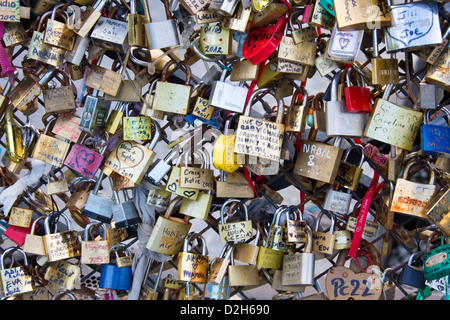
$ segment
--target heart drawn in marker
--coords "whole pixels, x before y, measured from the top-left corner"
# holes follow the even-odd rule
[[[263,122],[259,120],[256,120],[256,125],[259,127],[263,125]]]
[[[194,191],[189,191],[187,190],[183,192],[183,196],[184,195],[189,198],[193,196],[193,194],[194,196],[196,192]]]
[[[172,192],[176,192],[177,188],[177,186],[175,182],[173,182],[173,183],[167,186],[167,190],[171,191]]]
[[[79,168],[87,165],[91,165],[95,160],[95,154],[93,153],[89,153],[88,151],[84,150],[80,150],[77,154],[75,160],[76,164]]]
[[[116,151],[116,158],[119,162],[118,167],[119,165],[119,169],[129,169],[137,166],[143,161],[144,157],[144,151],[140,147],[135,145],[129,141],[123,141],[117,146]]]
[[[339,40],[339,44],[341,48],[341,49],[345,49],[349,44],[350,43],[350,39],[341,37]]]

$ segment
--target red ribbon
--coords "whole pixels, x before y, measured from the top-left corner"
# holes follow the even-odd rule
[[[382,187],[383,183],[378,186],[377,185],[379,178],[379,174],[374,170],[374,175],[370,185],[364,197],[359,213],[351,245],[349,252],[349,256],[356,261],[356,257],[362,236],[366,220],[370,205],[373,195],[377,193],[375,192]]]

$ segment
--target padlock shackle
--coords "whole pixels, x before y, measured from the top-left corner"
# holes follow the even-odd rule
[[[295,105],[297,101],[297,98],[301,91],[303,96],[302,105],[302,106],[306,106],[307,105],[308,97],[308,92],[304,86],[299,86],[294,92],[292,96],[291,105],[291,107]]]
[[[319,231],[320,222],[325,212],[323,209],[319,214],[316,220],[315,229],[316,232]],[[330,228],[328,233],[333,234],[335,227],[335,217],[333,213],[330,213],[330,215],[331,223]]]
[[[339,70],[334,76],[330,85],[331,85],[330,101],[338,101],[338,87],[342,73],[345,71],[343,70]]]
[[[33,222],[30,230],[30,234],[33,235],[34,235],[34,231],[35,232],[38,221],[45,219],[47,217],[44,215],[39,216],[37,219],[36,218]]]
[[[277,123],[281,123],[283,122],[284,112],[284,102],[282,98],[278,99],[276,97],[274,93],[266,88],[261,88],[252,92],[252,93],[245,107],[244,117],[245,116],[250,116],[251,107],[253,103],[253,101],[258,95],[266,93],[272,95],[276,100],[278,105],[278,109],[276,118],[275,122]]]
[[[161,132],[162,130],[159,123],[155,119],[151,118],[151,122],[152,124],[155,128],[155,133],[148,147],[151,150],[153,150],[159,141],[161,137]]]
[[[179,196],[177,196],[170,202],[165,212],[164,217],[168,219],[170,216],[175,210],[178,206],[180,206],[183,199],[183,197]]]
[[[24,265],[27,266],[28,264],[27,256],[26,255],[24,251],[20,248],[18,248],[14,246],[15,247],[10,247],[4,250],[0,257],[0,270],[5,270],[4,265],[4,259],[6,255],[10,253],[13,255],[13,252],[16,251],[20,252],[22,254],[24,262]],[[12,257],[13,259],[13,256]]]
[[[356,144],[354,145],[356,146],[352,146],[346,150],[343,157],[343,161],[346,162],[348,159],[348,157],[352,150],[356,149],[354,148],[356,147],[361,149],[361,157],[360,161],[358,165],[358,168],[362,168],[362,166],[365,160],[364,148],[362,145]]]
[[[425,111],[424,118],[424,124],[427,125],[430,123],[430,113],[435,110],[432,109],[428,109]],[[449,125],[450,125],[450,111],[445,107],[443,107],[439,110],[441,110],[446,114]],[[445,118],[445,115],[444,116]]]
[[[183,245],[183,252],[189,252],[189,251],[188,247],[190,243],[192,248],[193,241],[196,240],[197,240],[198,243],[200,238],[202,249],[201,254],[202,256],[206,256],[206,242],[204,238],[201,234],[193,232],[191,232],[185,237]]]
[[[233,203],[240,203],[240,200],[236,199],[227,199],[222,205],[220,211],[220,218],[221,224],[225,224],[225,219],[224,217],[225,213],[225,208],[228,204]],[[247,207],[245,203],[242,203],[242,205],[244,209],[245,221],[249,220],[248,215],[248,211]]]
[[[49,215],[47,215],[44,221],[45,234],[47,235],[51,234],[50,225],[50,219],[54,217],[55,216]],[[71,225],[70,220],[65,213],[60,214],[60,216],[62,216],[66,222],[67,230],[69,230],[71,229]],[[57,230],[57,228],[55,231],[56,234]],[[56,226],[55,227],[56,229]]]
[[[186,76],[184,85],[186,86],[190,86],[190,82],[192,79],[192,74],[191,69],[188,63],[184,60],[180,62],[179,63],[184,65],[185,66],[185,70]],[[167,81],[167,77],[169,72],[168,70],[170,66],[171,66],[178,63],[175,60],[171,60],[165,64],[162,71],[160,81],[164,82]]]
[[[96,222],[91,222],[85,227],[84,234],[84,241],[89,241],[89,233],[90,229],[97,225],[100,225],[103,230],[103,240],[107,241],[106,240],[107,236],[107,232],[106,228],[102,222],[100,222],[94,221]]]
[[[308,240],[307,244],[305,248],[305,253],[312,253],[313,245],[313,233],[309,225],[306,225],[307,238]]]
[[[402,177],[400,178],[407,180],[409,173],[409,171],[415,163],[419,163],[418,162],[415,158],[410,158],[412,159],[408,160],[404,167]],[[436,174],[434,170],[427,164],[426,166],[428,167],[429,173],[429,183],[427,184],[435,184],[436,180]]]

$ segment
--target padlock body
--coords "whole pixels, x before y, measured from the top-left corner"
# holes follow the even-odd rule
[[[346,101],[347,112],[356,113],[370,113],[372,109],[371,96],[370,88],[362,87],[351,86],[344,88],[345,99]]]
[[[346,215],[348,213],[352,198],[352,194],[331,189],[329,189],[326,194],[323,206],[325,210],[328,210]]]
[[[114,202],[110,199],[105,198],[97,194],[98,195],[91,193],[88,198],[84,207],[82,211],[82,214],[90,218],[106,223],[110,223],[112,219],[113,214],[112,209]]]
[[[117,204],[112,205],[112,215],[114,218],[115,224],[117,228],[122,228],[137,224],[141,222],[140,218],[135,205],[133,201],[128,201],[123,203]]]
[[[131,267],[127,267],[119,268],[115,265],[107,264],[102,264],[101,268],[101,272],[100,276],[99,285],[100,288],[116,290],[129,290],[131,286],[132,276],[132,272]]]
[[[144,25],[147,37],[148,46],[150,50],[165,48],[173,46],[178,46],[180,43],[177,30],[178,30],[175,19],[170,19],[156,22],[146,23]]]
[[[210,299],[219,300],[226,300],[230,298],[231,292],[231,288],[229,284],[229,280],[228,276],[224,276],[221,281],[220,284],[207,283],[206,285],[205,292],[205,297]]]
[[[421,149],[422,153],[434,156],[450,158],[450,127],[443,126],[429,125],[424,124],[420,127],[421,145]]]
[[[95,46],[100,47],[105,49],[123,54],[127,52],[129,46],[128,41],[128,23],[123,21],[118,20],[105,17],[101,16],[98,20],[90,36],[92,42]]]
[[[425,284],[424,272],[422,268],[414,267],[415,266],[406,265],[402,270],[402,271],[399,276],[398,281],[401,284],[410,286],[414,288],[420,289],[424,289],[426,285]]]
[[[84,131],[94,134],[98,133],[105,125],[108,114],[111,101],[107,101],[102,97],[87,96],[84,107],[80,122],[79,128]]]
[[[326,101],[325,105],[326,111],[326,130],[327,136],[333,137],[337,136],[348,137],[362,137],[364,134],[364,130],[366,126],[367,122],[369,118],[369,114],[361,113],[351,113],[347,112],[346,107],[346,103],[343,101]]]
[[[209,102],[210,106],[216,107],[233,112],[239,113],[243,113],[245,107],[245,103],[247,94],[247,88],[243,87],[234,86],[228,83],[221,81],[214,81],[211,90]]]
[[[315,257],[314,253],[302,253],[298,254],[288,254],[283,257],[283,262],[282,285],[299,285],[310,286],[314,285]]]
[[[442,245],[431,250],[423,255],[424,267],[424,274],[425,280],[429,281],[441,278],[450,275],[450,244],[445,244],[447,245]]]

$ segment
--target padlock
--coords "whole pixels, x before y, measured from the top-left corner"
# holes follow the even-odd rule
[[[176,62],[172,60],[166,64],[162,72],[161,79],[156,84],[152,109],[172,113],[187,115],[190,100],[191,90],[190,82],[191,80],[191,70],[188,64],[184,62],[182,62],[186,69],[186,78],[184,84],[169,83],[166,81],[168,70],[168,68]],[[166,100],[169,96],[171,97],[170,101]]]
[[[257,157],[276,162],[279,162],[284,133],[285,125],[283,124],[284,110],[284,103],[282,99],[277,99],[277,108],[278,106],[275,122],[250,117],[252,106],[256,97],[263,93],[266,93],[266,89],[262,88],[254,91],[248,101],[244,114],[239,117],[238,127],[236,131],[236,142],[234,150],[235,153]],[[270,143],[266,143],[266,141],[270,141]],[[273,93],[268,93],[273,96]]]
[[[231,253],[233,253],[234,243],[232,242],[227,242],[223,247],[218,257],[211,260],[209,266],[209,272],[205,292],[205,297],[209,287],[210,293],[208,294],[210,297],[214,295],[217,296],[221,291],[220,286],[223,282],[224,277],[228,278],[227,274],[227,270],[231,260]],[[228,284],[228,279],[226,281]]]
[[[315,227],[312,233],[313,241],[313,246],[312,250],[316,255],[316,260],[322,259],[326,257],[326,255],[330,255],[333,253],[335,242],[336,237],[334,233],[335,225],[335,221],[336,219],[334,214],[330,213],[331,224],[328,232],[320,232],[320,222],[325,212],[322,210],[317,217]]]
[[[405,165],[402,177],[397,180],[393,197],[392,204],[390,209],[395,212],[415,217],[428,219],[427,215],[423,211],[423,210],[436,191],[435,178],[436,180],[435,172],[428,167],[429,173],[429,180],[427,184],[420,183],[407,180],[411,168],[415,163],[416,159],[411,159]]]
[[[240,203],[239,199],[229,199],[222,204],[220,212],[220,222],[218,226],[219,232],[219,238],[221,242],[240,241],[249,239],[253,236],[252,221],[248,217],[248,210],[246,205],[242,204],[244,211],[244,221],[237,221],[233,219],[233,222],[229,222],[225,223],[225,209],[229,204],[234,203]],[[230,206],[227,210],[227,215],[230,215]]]
[[[420,127],[421,147],[421,152],[429,155],[450,158],[450,127],[446,126],[442,126],[434,125],[430,124],[430,114],[431,110],[426,110],[424,117],[424,124]],[[447,115],[447,121],[450,121],[450,113],[447,108],[444,107],[440,109]]]
[[[53,8],[51,16],[47,21],[43,41],[46,44],[60,48],[61,48],[67,51],[72,51],[74,44],[76,36],[75,32],[66,24],[66,21],[62,22],[56,20],[56,14],[57,10],[61,8],[64,4],[59,4]]]
[[[147,43],[150,50],[157,49],[166,48],[180,45],[178,34],[178,30],[176,20],[172,17],[172,13],[170,12],[169,5],[168,1],[164,0],[163,2],[167,21],[165,20],[153,22],[150,15],[150,10],[149,6],[147,2],[142,3],[146,22],[144,25],[145,31],[146,31]]]
[[[233,258],[231,258],[231,262],[227,269],[228,274],[229,284],[231,286],[255,286],[259,285],[259,276],[258,269],[256,265],[242,264],[235,264]],[[230,249],[233,250],[234,246]]]
[[[363,235],[369,238],[373,237],[377,234],[378,226],[378,222],[381,213],[381,209],[379,205],[375,200],[370,203],[375,207],[375,214],[370,207],[369,211],[374,217],[374,221],[370,221],[366,219],[363,230]],[[355,204],[352,211],[349,216],[347,222],[346,226],[346,230],[353,232],[355,232],[357,221],[357,219],[362,202],[361,198]]]
[[[309,24],[312,26],[323,28],[331,31],[334,27],[335,21],[335,17],[331,14],[321,5],[320,4],[320,0],[315,0],[314,9]]]
[[[294,174],[332,184],[334,183],[341,158],[344,150],[340,148],[341,138],[336,138],[335,142],[331,145],[320,143],[315,141],[303,140],[302,146],[297,158],[293,171]]]
[[[256,265],[260,246],[259,247],[259,243],[261,232],[258,226],[257,228],[255,238],[253,241],[253,244],[246,241],[241,241],[236,243],[233,252],[233,259],[249,264]]]
[[[216,107],[233,112],[240,113],[244,112],[246,98],[248,89],[244,85],[245,81],[241,81],[239,86],[235,86],[230,83],[226,82],[227,73],[227,69],[224,69],[219,80],[213,82],[210,93],[209,102],[210,106]]]
[[[1,291],[2,297],[7,297],[18,294],[23,293],[29,292],[35,290],[34,280],[28,265],[28,261],[26,255],[21,248],[9,247],[3,251],[0,257],[0,276],[2,284]],[[13,260],[13,254],[15,250],[21,253],[23,257],[23,265],[6,269],[4,260],[7,255],[11,254]]]
[[[207,254],[206,242],[202,235],[192,232],[184,238],[183,251],[179,253],[178,268],[178,279],[184,281],[195,283],[206,283],[208,278],[208,270],[209,258]],[[193,243],[196,238],[198,242],[201,245],[201,254],[189,252],[188,245],[189,247],[189,243]]]
[[[127,114],[122,119],[123,141],[132,140],[139,140],[144,141],[151,140],[151,136],[152,118],[145,116],[131,116],[127,110]]]
[[[112,206],[112,216],[114,220],[116,228],[123,228],[135,225],[142,222],[138,212],[135,204],[133,200],[129,198],[127,190],[122,190],[124,201],[120,202],[117,191],[113,190],[114,200],[115,200]]]
[[[386,50],[388,53],[406,49],[442,43],[442,35],[439,20],[437,3],[433,2],[409,3],[391,5],[389,0],[391,18],[395,23],[385,27],[385,36]],[[427,19],[426,23],[421,23],[423,18]]]
[[[333,16],[336,16],[335,7],[333,1],[329,0],[320,0],[318,3],[329,13]]]
[[[413,266],[413,262],[417,259],[414,258],[419,254],[415,253],[410,256],[407,264],[403,268],[400,274],[399,273],[398,281],[400,284],[419,289],[424,289],[426,285],[424,276],[423,263],[419,266]]]
[[[26,234],[25,241],[23,245],[23,251],[28,254],[38,255],[43,256],[45,256],[45,250],[42,236],[34,234],[36,230],[37,223],[41,220],[45,219],[47,217],[43,215],[41,215],[41,216],[34,220],[32,224],[31,229],[29,234]]]
[[[85,56],[86,52],[88,51],[88,47],[90,43],[90,37],[82,37],[77,34],[74,42],[72,51],[67,51],[64,56],[64,58],[68,65],[70,74],[72,80],[77,80],[82,79],[84,74],[85,66],[84,62],[82,61]]]
[[[391,94],[392,84],[388,84],[383,95],[383,98],[378,99],[375,104],[364,132],[364,136],[407,150],[411,150],[416,136],[419,130],[423,117],[423,113],[403,106],[398,105],[388,101],[389,95]],[[409,128],[409,130],[404,130],[405,126]]]
[[[294,211],[297,215],[297,219],[290,219],[289,213],[293,211],[290,207],[288,212],[286,212],[287,226],[287,241],[290,243],[308,243],[307,232],[307,224],[303,217],[303,213],[298,207],[294,207]]]
[[[106,223],[110,223],[112,219],[112,208],[114,203],[111,199],[104,196],[98,194],[100,188],[103,180],[104,174],[102,170],[98,177],[93,190],[89,195],[83,208],[82,209],[81,214],[87,217]]]
[[[104,157],[103,155],[106,151],[106,147],[99,153],[93,150],[82,144],[75,143],[72,146],[64,162],[64,165],[73,170],[80,173],[88,178],[93,179],[96,173],[103,161]]]
[[[98,20],[101,16],[101,12],[109,0],[97,0],[92,6],[88,6],[85,11],[80,20],[76,22],[75,26],[75,30],[79,37],[88,38],[89,33],[95,25]]]
[[[199,168],[195,166],[191,167],[189,165],[189,156],[191,156],[188,151],[184,154],[185,158],[184,165],[180,167],[181,171],[180,176],[180,181],[179,185],[183,188],[190,188],[208,191],[214,190],[214,172],[211,168],[211,161],[208,151],[204,152],[203,149],[196,150],[192,155],[199,155],[201,159],[202,163],[201,167]]]
[[[68,182],[65,180],[65,176],[61,169],[54,170],[54,168],[52,168],[48,175],[49,181],[46,186],[47,190],[47,194],[51,196],[52,195],[61,194],[69,192]],[[62,179],[58,181],[56,174],[59,171]],[[51,176],[54,180],[52,182],[50,179]]]
[[[31,229],[31,227],[26,228],[22,227],[19,227],[7,224],[6,225],[6,221],[4,226],[4,224],[0,224],[0,231],[2,232],[3,236],[9,239],[13,242],[22,247],[24,243],[26,238],[26,235],[30,233]]]
[[[279,45],[283,37],[283,32],[288,20],[284,15],[277,20],[275,24],[253,28],[249,33],[245,40],[242,50],[243,57],[255,65],[265,61],[275,50]]]
[[[143,179],[144,186],[145,186],[149,189],[153,188],[160,185],[160,181],[169,173],[172,167],[169,163],[175,158],[179,156],[180,148],[176,147],[170,151],[163,159],[157,159],[151,166],[148,172]]]
[[[225,17],[233,16],[236,9],[239,3],[239,1],[235,0],[211,0],[209,4],[208,10],[209,10],[216,13],[217,14],[222,16]]]
[[[242,4],[238,4],[238,6],[233,16],[227,16],[223,17],[222,24],[223,26],[232,30],[244,33],[248,33],[252,25],[252,21],[254,13],[251,7],[246,7]]]
[[[94,135],[99,133],[104,128],[109,110],[111,102],[105,100],[104,96],[98,96],[98,90],[94,89],[91,95],[87,95],[84,106],[79,127],[81,130],[90,133]]]
[[[434,195],[428,202],[426,206],[423,211],[434,223],[441,231],[447,235],[450,235],[449,219],[448,208],[448,204],[450,200],[450,186],[447,184]]]
[[[363,113],[353,113],[347,112],[346,101],[338,101],[338,82],[343,71],[338,71],[334,77],[331,86],[331,101],[325,101],[326,121],[326,130],[327,136],[352,137],[358,138],[363,136],[366,125],[369,118],[369,114]]]
[[[123,21],[101,16],[98,19],[90,35],[91,40],[94,45],[105,49],[110,51],[117,52],[124,55],[127,51],[129,46],[128,41],[128,23]]]
[[[444,89],[440,88],[433,84],[427,83],[423,81],[422,80],[419,84],[420,100],[420,105],[422,109],[436,109],[440,102],[443,98],[444,94]]]
[[[341,191],[331,188],[329,188],[326,192],[323,205],[323,209],[346,215],[348,214],[350,205],[351,205],[352,197],[351,190],[349,189],[345,192]]]
[[[262,230],[260,230],[261,234],[263,237],[263,245],[259,247],[258,254],[256,262],[256,266],[260,268],[271,269],[281,269],[283,261],[283,257],[287,252],[277,250],[273,250],[269,245],[269,236],[265,236],[269,233],[266,230],[266,228],[258,224],[257,223],[257,227]],[[274,217],[275,219],[275,214]]]
[[[117,267],[120,268],[132,266],[133,260],[133,255],[129,245],[120,242],[114,245],[115,250],[114,248],[113,252],[114,251]],[[120,251],[123,254],[119,254]]]
[[[291,252],[295,249],[295,243],[288,243],[287,226],[289,218],[289,209],[285,206],[281,206],[277,208],[277,209],[273,217],[268,236],[267,247],[277,251],[281,251],[286,253]],[[286,220],[285,218],[284,224],[281,224],[281,218],[282,214],[285,214]]]
[[[101,266],[99,284],[98,283],[99,288],[117,290],[129,290],[131,286],[132,280],[132,270],[131,266],[119,268],[115,263],[111,262],[108,264],[102,264]],[[116,250],[116,246],[110,247],[110,252]]]
[[[352,164],[348,163],[348,157],[354,148],[352,147],[347,149],[344,154],[342,161],[340,163],[335,181],[337,185],[341,186],[353,191],[356,191],[362,176],[363,171],[362,167],[365,161],[364,148],[360,145],[355,145],[360,149],[361,155],[360,161],[357,166]]]
[[[441,245],[438,246],[431,249],[431,242],[435,234],[432,234],[429,238],[427,242],[427,252],[422,256],[424,273],[424,277],[426,281],[430,281],[448,276],[450,273],[449,262],[450,244],[444,242],[444,238],[445,237],[441,236]]]
[[[287,110],[285,124],[285,132],[298,132],[302,133],[305,132],[306,126],[306,118],[308,114],[308,93],[305,87],[302,86],[295,90],[292,96],[291,104]],[[302,102],[301,104],[296,101],[300,92],[303,96]]]
[[[436,86],[445,90],[446,91],[450,91],[450,82],[449,78],[448,73],[444,72],[443,71],[448,64],[448,62],[450,59],[450,51],[447,45],[437,60],[436,63],[427,69],[427,72],[424,78],[427,83],[436,85]]]
[[[16,122],[14,118],[13,106],[11,105],[6,108],[4,119],[6,135],[6,146],[8,151],[4,154],[9,156],[9,159],[15,163],[19,163],[27,157],[27,147],[22,139],[22,131],[20,126]]]
[[[146,248],[153,251],[171,255],[176,254],[182,249],[185,239],[191,227],[191,223],[185,219],[171,216],[174,212],[177,206],[181,205],[182,197],[178,196],[171,201],[164,215],[160,215],[156,221],[155,225],[146,246]]]
[[[283,259],[282,274],[282,285],[288,285],[311,286],[315,284],[314,276],[315,268],[315,255],[312,251],[313,242],[312,229],[308,226],[306,227],[307,237],[308,240],[305,248],[305,252],[284,255]]]
[[[3,40],[6,48],[21,45],[29,41],[29,38],[22,23],[10,22],[4,22],[4,31]]]
[[[90,222],[86,227],[84,231],[84,238],[81,242],[81,256],[80,260],[82,264],[108,264],[110,261],[110,248],[108,244],[107,237],[106,227],[100,222]],[[89,240],[89,236],[92,231],[91,229],[98,226],[98,224],[103,231],[103,235],[102,240]]]
[[[144,23],[146,22],[144,15],[137,13],[140,4],[140,0],[131,0],[129,6],[130,4],[130,11],[127,16],[128,28],[128,42],[130,46],[135,47],[147,47],[147,40],[145,31],[144,27]]]
[[[81,242],[78,236],[76,231],[71,228],[70,220],[64,213],[58,216],[63,217],[66,222],[67,229],[64,231],[56,233],[51,233],[50,226],[50,220],[54,219],[54,215],[48,215],[44,221],[45,230],[45,234],[43,237],[44,246],[46,253],[49,262],[52,262],[72,258],[77,257],[81,255]]]
[[[165,264],[163,260],[161,263],[157,277],[153,286],[149,285],[147,281],[148,281],[148,277],[150,270],[152,266],[153,259],[149,259],[145,274],[141,285],[138,300],[157,300],[158,298],[158,289],[161,278],[162,273]]]
[[[61,113],[68,112],[72,111],[76,109],[75,99],[73,89],[69,84],[69,78],[64,72],[62,73],[64,81],[60,87],[51,88],[49,89],[43,90],[43,95],[46,113]]]
[[[232,33],[231,29],[220,26],[214,25],[216,26],[202,26],[200,30],[199,43],[199,47],[202,53],[206,55],[229,55],[231,52],[231,46],[232,40],[231,33]]]
[[[158,79],[154,79],[156,80],[152,81],[150,86],[148,92],[143,95],[144,99],[143,105],[140,112],[141,115],[152,117],[154,119],[158,119],[163,120],[164,118],[164,112],[155,110],[152,108],[153,104],[154,92],[154,88]]]
[[[183,158],[183,155],[189,154],[193,148],[193,146],[188,150],[187,150],[181,155],[179,157],[172,167],[166,186],[165,190],[186,198],[194,200],[198,199],[197,198],[199,193],[199,189],[189,188],[185,188],[180,186],[181,174],[181,162]]]
[[[378,47],[378,36],[377,29],[372,29],[373,43],[373,58],[371,59],[372,69],[372,85],[393,84],[399,83],[398,59],[392,57],[388,58],[381,58],[379,54]]]
[[[351,68],[347,69],[346,76],[346,81],[347,87],[344,88],[344,92],[346,104],[346,108],[347,112],[362,113],[370,113],[372,109],[372,105],[371,94],[370,89],[365,86],[365,82],[363,77],[358,73],[360,80],[361,78],[362,85],[354,86],[351,85],[351,70],[355,75],[355,69]]]
[[[302,20],[301,22],[298,17],[295,20],[298,25],[299,25],[299,29],[295,29],[293,23],[293,21],[294,15],[292,15],[290,20],[289,21],[290,26],[292,31],[292,37],[294,41],[295,44],[299,44],[299,43],[311,40],[315,40],[318,36],[317,32],[315,27],[311,26],[308,25],[307,27],[303,28],[302,24]],[[305,11],[302,16],[305,17]]]
[[[375,26],[379,28],[391,25],[391,16],[387,0],[380,1],[374,0],[366,0],[362,1],[355,6],[342,0],[339,0],[334,3],[334,10],[338,27],[341,30],[360,30],[368,26]]]
[[[363,30],[356,30],[342,31],[338,30],[337,23],[335,23],[333,28],[326,52],[327,54],[326,58],[333,60],[339,61],[350,62],[354,60],[360,48],[364,32]]]

